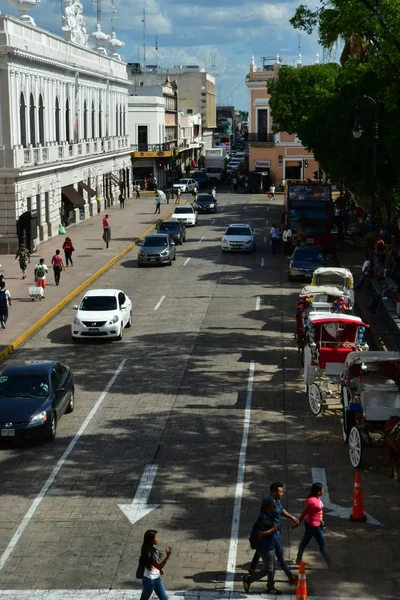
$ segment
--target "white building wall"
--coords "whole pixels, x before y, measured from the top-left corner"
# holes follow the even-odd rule
[[[165,100],[163,97],[141,96],[130,96],[128,103],[128,130],[131,146],[135,146],[138,143],[137,138],[137,129],[139,125],[144,125],[148,126],[148,145],[164,144],[165,118]]]

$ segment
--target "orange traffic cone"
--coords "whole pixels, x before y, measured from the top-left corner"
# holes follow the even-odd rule
[[[356,470],[355,476],[353,498],[353,502],[352,513],[350,516],[350,521],[361,521],[366,522],[367,518],[364,512],[363,500],[363,496],[361,486],[360,473]]]
[[[296,600],[308,600],[307,585],[306,581],[305,566],[305,562],[301,560],[299,568],[298,581],[296,593]]]

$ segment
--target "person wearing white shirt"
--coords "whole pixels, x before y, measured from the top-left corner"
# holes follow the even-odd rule
[[[285,255],[288,256],[291,254],[292,244],[292,233],[291,228],[285,225],[284,228],[282,236],[283,246],[283,250]]]
[[[361,273],[361,277],[359,282],[356,287],[355,285],[355,290],[361,290],[363,286],[364,282],[367,278],[369,273],[370,268],[370,264],[369,255],[365,253],[365,260],[362,266]]]
[[[34,273],[35,281],[35,286],[43,288],[43,293],[44,293],[46,286],[46,275],[48,272],[48,268],[45,264],[43,258],[41,258],[39,262],[35,267]]]

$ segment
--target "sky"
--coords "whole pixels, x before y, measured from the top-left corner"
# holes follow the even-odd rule
[[[144,62],[144,40],[143,7],[145,11],[145,44],[146,64],[158,64],[164,68],[180,65],[200,65],[216,77],[217,105],[233,105],[238,110],[248,110],[248,93],[245,83],[252,54],[258,67],[262,56],[273,57],[279,54],[287,65],[295,66],[299,52],[300,43],[303,64],[314,64],[318,52],[321,62],[328,59],[318,44],[318,37],[316,33],[309,36],[293,29],[289,22],[299,4],[305,3],[312,7],[317,0],[278,0],[274,2],[250,0],[113,0],[101,0],[102,30],[107,33],[111,33],[113,26],[119,39],[126,44],[120,53],[125,62]],[[40,6],[29,11],[37,26],[57,34],[61,34],[61,7],[64,0],[41,0]],[[96,0],[82,0],[87,33],[94,31],[96,23]],[[0,9],[3,14],[17,14],[4,0],[0,0]],[[336,55],[330,55],[329,60],[337,60]]]

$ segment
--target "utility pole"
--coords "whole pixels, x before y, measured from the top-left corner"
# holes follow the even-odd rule
[[[145,3],[143,6],[143,16],[142,20],[143,26],[143,66],[145,66],[146,62],[146,16]]]

